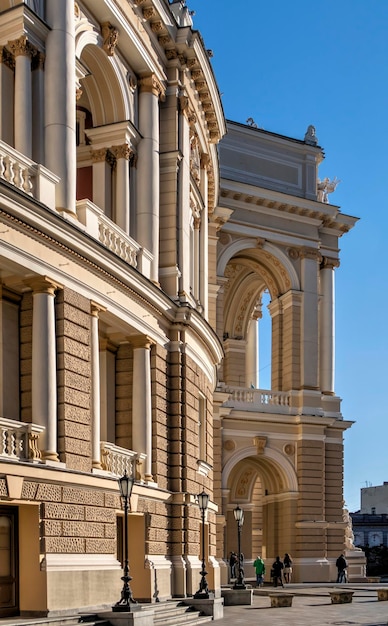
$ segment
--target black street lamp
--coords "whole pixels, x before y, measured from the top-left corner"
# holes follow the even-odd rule
[[[114,611],[127,611],[131,610],[131,604],[136,604],[129,583],[133,578],[129,576],[128,553],[128,507],[134,483],[134,479],[132,476],[128,476],[126,469],[124,475],[118,479],[120,493],[124,506],[124,566],[123,575],[121,579],[124,583],[122,588],[120,600],[112,607]]]
[[[202,518],[202,564],[201,579],[199,589],[193,596],[196,599],[209,599],[209,595],[208,586],[206,578],[207,572],[205,568],[205,514],[208,507],[210,496],[203,491],[202,493],[197,496],[198,500],[198,505],[201,512]]]
[[[242,564],[241,553],[241,531],[244,521],[244,512],[238,505],[233,511],[235,519],[237,523],[238,533],[238,576],[233,587],[235,589],[246,589],[246,586],[244,582],[244,572]]]

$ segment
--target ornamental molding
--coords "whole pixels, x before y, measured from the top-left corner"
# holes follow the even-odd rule
[[[32,58],[33,54],[35,53],[36,49],[28,40],[26,35],[23,35],[17,39],[9,41],[7,44],[8,47],[14,56],[15,58],[19,56],[24,56]]]
[[[150,75],[142,77],[138,80],[138,85],[140,93],[145,92],[151,93],[156,96],[163,100],[164,100],[165,96],[165,88],[162,84],[158,79],[155,74],[150,74]]]
[[[253,444],[255,445],[256,449],[257,455],[262,455],[264,454],[264,450],[267,443],[267,437],[263,436],[257,436],[253,438]]]
[[[118,30],[109,22],[105,22],[101,24],[101,32],[103,39],[102,49],[106,52],[107,56],[114,56],[116,46],[117,46],[119,34]]]
[[[4,64],[6,66],[11,70],[14,71],[15,67],[15,62],[14,57],[11,52],[12,51],[8,50],[5,46],[0,46],[0,63]]]

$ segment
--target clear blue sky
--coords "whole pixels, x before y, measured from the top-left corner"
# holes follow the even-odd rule
[[[361,218],[354,229],[340,239],[341,265],[336,274],[336,392],[342,399],[343,418],[356,422],[345,434],[345,503],[352,512],[360,508],[360,489],[368,484],[381,485],[388,477],[387,449],[388,429],[388,335],[386,322],[388,299],[387,281],[388,261],[387,243],[388,227],[388,37],[388,0],[275,0],[244,3],[233,0],[187,0],[188,9],[195,10],[194,25],[202,34],[206,47],[213,50],[212,63],[221,93],[226,118],[243,123],[251,116],[260,128],[303,140],[308,124],[313,124],[326,157],[319,170],[320,178],[337,176],[342,181],[330,199],[342,212]]]

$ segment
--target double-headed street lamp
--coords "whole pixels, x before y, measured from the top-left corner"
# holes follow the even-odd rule
[[[121,598],[113,607],[113,611],[131,611],[131,604],[136,604],[136,602],[133,598],[131,589],[129,583],[133,578],[129,576],[128,553],[128,508],[134,482],[134,478],[132,476],[128,476],[126,469],[124,475],[118,479],[120,493],[124,506],[124,569],[122,579],[124,584],[121,593]]]
[[[235,519],[237,523],[238,535],[238,576],[233,587],[235,589],[246,589],[246,586],[244,582],[244,571],[242,566],[241,549],[241,531],[244,521],[244,512],[238,505],[233,511]]]
[[[198,500],[198,505],[201,513],[202,519],[202,564],[201,579],[199,589],[194,595],[194,599],[209,599],[209,595],[208,586],[206,578],[207,572],[205,566],[205,517],[206,511],[208,507],[209,501],[209,495],[203,491],[202,493],[197,496]]]

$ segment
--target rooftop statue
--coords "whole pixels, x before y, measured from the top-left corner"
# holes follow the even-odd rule
[[[331,181],[327,176],[321,181],[318,177],[317,182],[317,201],[324,203],[329,203],[328,194],[334,192],[336,188],[341,181],[336,177]]]
[[[311,125],[309,125],[305,134],[304,140],[307,144],[316,146],[317,144],[318,146],[318,139],[316,135],[316,131],[315,126]]]

